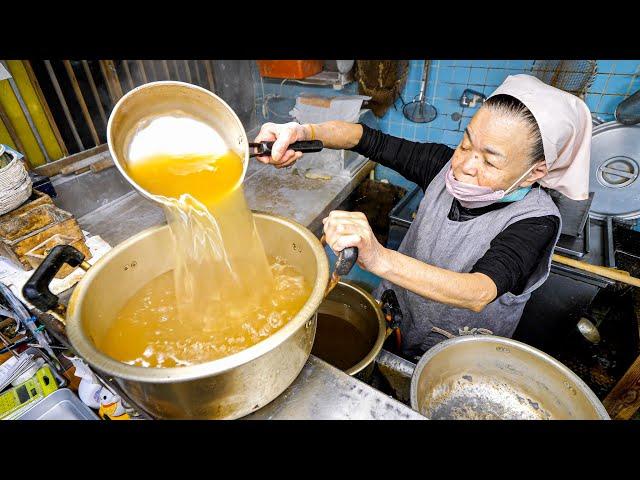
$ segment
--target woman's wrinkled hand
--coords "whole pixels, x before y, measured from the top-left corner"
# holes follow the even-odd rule
[[[358,247],[359,251],[358,258],[358,264],[364,269],[376,274],[381,271],[385,258],[386,248],[381,245],[376,238],[365,215],[360,212],[332,211],[323,221],[326,241],[332,250],[337,254],[345,248],[352,247]]]
[[[288,148],[290,144],[299,141],[305,140],[306,133],[304,127],[298,123],[294,122],[290,122],[285,124],[265,123],[256,137],[254,142],[274,141],[271,156],[260,156],[254,157],[259,161],[266,164],[271,164],[278,168],[283,168],[294,164],[303,154]]]

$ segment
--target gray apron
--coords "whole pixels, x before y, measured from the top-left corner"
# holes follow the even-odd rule
[[[509,225],[527,218],[554,215],[560,219],[559,211],[550,196],[540,188],[534,188],[522,199],[503,208],[488,212],[470,220],[460,222],[448,220],[448,215],[454,198],[445,188],[445,175],[449,167],[449,161],[429,185],[413,222],[398,250],[399,252],[434,266],[461,273],[468,272],[490,247],[490,242]],[[517,295],[507,292],[496,299],[479,312],[453,307],[427,299],[384,280],[373,293],[377,299],[388,288],[394,289],[403,314],[403,320],[400,326],[402,337],[402,354],[409,356],[419,355],[448,336],[472,333],[491,333],[498,336],[511,337],[516,329],[525,305],[533,291],[545,282],[549,274],[553,249],[559,237],[561,226],[555,240],[546,248],[537,267],[528,280],[522,294]]]

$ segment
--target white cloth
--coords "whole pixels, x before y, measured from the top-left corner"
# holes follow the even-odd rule
[[[590,110],[582,100],[572,94],[548,85],[533,76],[521,74],[510,76],[489,96],[504,94],[517,98],[530,110],[537,122],[541,133],[548,174],[538,181],[542,186],[556,190],[574,200],[587,200],[589,191],[589,175],[592,128],[592,120]]]

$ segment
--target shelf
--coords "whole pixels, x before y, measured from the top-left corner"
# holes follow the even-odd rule
[[[305,85],[328,86],[332,86],[335,90],[340,90],[350,83],[354,81],[353,76],[353,70],[343,74],[336,71],[323,71],[315,75],[301,79],[287,79],[286,82],[294,82]]]

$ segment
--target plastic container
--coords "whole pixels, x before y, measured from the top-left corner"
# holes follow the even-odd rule
[[[70,390],[66,388],[62,388],[52,393],[21,413],[17,418],[19,420],[99,420],[99,417],[87,406]]]
[[[414,219],[414,216],[417,211],[421,201],[425,194],[420,187],[416,186],[413,190],[405,195],[396,205],[389,214],[389,232],[386,247],[396,251],[399,247]]]
[[[323,61],[319,60],[258,60],[257,63],[259,67],[260,74],[262,77],[290,79],[302,79],[316,74],[321,72],[323,67]]]

